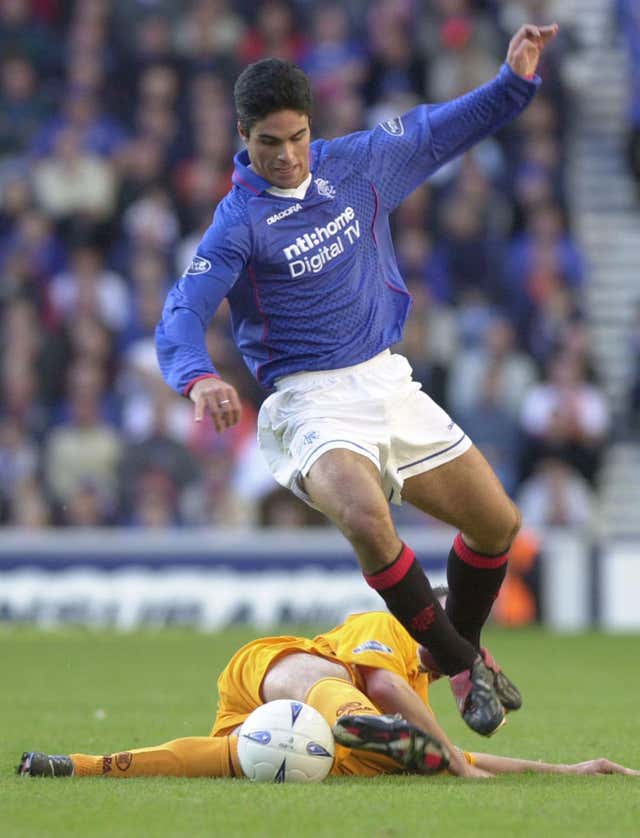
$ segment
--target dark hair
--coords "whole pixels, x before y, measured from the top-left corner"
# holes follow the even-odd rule
[[[311,116],[312,100],[309,80],[302,70],[290,63],[279,59],[264,59],[247,66],[239,76],[234,87],[234,98],[238,120],[243,132],[248,136],[254,124],[272,113],[283,110],[291,110]]]

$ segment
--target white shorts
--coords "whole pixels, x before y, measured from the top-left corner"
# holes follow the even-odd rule
[[[350,367],[328,371],[294,373],[276,380],[276,391],[265,400],[258,415],[258,443],[276,480],[310,505],[310,500],[302,488],[300,478],[306,476],[317,459],[331,449],[349,449],[373,461],[380,472],[384,491],[391,502],[401,505],[401,490],[405,479],[441,465],[463,454],[471,445],[470,439],[412,378],[412,369],[405,357],[386,350],[368,361]]]

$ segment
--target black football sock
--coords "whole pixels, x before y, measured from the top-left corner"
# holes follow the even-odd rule
[[[446,613],[457,631],[472,644],[475,649],[479,649],[481,630],[488,617],[506,574],[507,566],[507,552],[497,556],[490,556],[477,553],[466,545],[459,533],[448,556],[447,575],[449,591],[446,603]]]
[[[365,576],[367,583],[379,593],[385,601],[389,610],[417,642],[427,647],[443,674],[452,675],[470,667],[477,656],[477,650],[456,631],[434,594],[424,571],[409,548],[403,544],[403,548],[395,561],[381,571]]]

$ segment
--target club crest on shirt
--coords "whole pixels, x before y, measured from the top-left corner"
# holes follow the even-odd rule
[[[374,639],[370,639],[362,643],[352,650],[353,655],[367,651],[374,651],[392,654],[393,652],[392,648]]]
[[[404,125],[401,117],[395,117],[380,123],[380,125],[384,131],[393,136],[402,136],[404,133]]]
[[[185,272],[185,275],[196,275],[204,273],[211,269],[211,262],[207,259],[196,255]]]
[[[323,178],[315,178],[314,180],[319,194],[330,199],[334,199],[336,195],[335,189],[330,182]]]

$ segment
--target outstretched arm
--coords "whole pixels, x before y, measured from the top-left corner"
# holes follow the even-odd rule
[[[408,721],[439,740],[451,753],[450,769],[453,774],[464,777],[489,777],[497,774],[518,773],[536,773],[578,775],[622,774],[632,776],[640,776],[640,771],[624,767],[605,758],[600,758],[573,764],[556,764],[475,752],[471,754],[475,765],[469,765],[439,724],[431,710],[402,677],[387,670],[360,666],[360,670],[365,680],[365,692],[376,705],[386,713],[399,713]]]
[[[472,753],[477,767],[493,774],[512,773],[535,773],[585,775],[608,774],[623,774],[633,776],[640,776],[640,771],[624,767],[605,758],[596,759],[574,764],[557,764],[479,753]]]

